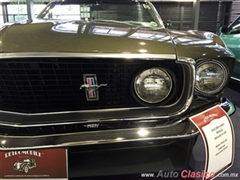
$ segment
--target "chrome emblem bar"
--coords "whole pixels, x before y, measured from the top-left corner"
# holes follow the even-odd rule
[[[83,77],[84,84],[82,86],[81,84],[80,90],[84,88],[85,88],[85,92],[87,101],[95,101],[99,100],[99,94],[98,89],[101,87],[107,86],[107,84],[102,84],[98,85],[97,78],[96,74],[84,74]]]

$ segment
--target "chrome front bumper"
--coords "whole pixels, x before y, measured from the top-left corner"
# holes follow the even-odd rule
[[[12,150],[35,149],[43,148],[64,147],[68,147],[90,145],[94,145],[114,143],[123,143],[130,142],[162,140],[178,140],[182,139],[193,138],[198,135],[198,131],[196,127],[188,120],[188,116],[186,118],[167,125],[163,125],[152,127],[144,128],[144,127],[124,129],[104,130],[99,130],[84,132],[80,132],[61,134],[46,135],[32,136],[16,136],[0,135],[0,150]],[[221,107],[225,110],[228,115],[232,115],[235,111],[235,107],[230,101],[226,99],[222,99]],[[184,129],[184,131],[181,130]]]

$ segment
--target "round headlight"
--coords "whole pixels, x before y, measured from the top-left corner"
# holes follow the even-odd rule
[[[142,101],[153,104],[158,103],[162,101],[167,98],[170,93],[172,89],[172,79],[170,75],[166,70],[158,68],[153,68],[146,70],[141,73],[135,78],[134,85],[134,89],[137,95]]]
[[[226,69],[223,64],[220,63],[215,61],[211,61],[213,62],[205,62],[198,65],[196,71],[196,89],[202,93],[210,94],[214,94],[222,90],[226,83],[228,74]]]

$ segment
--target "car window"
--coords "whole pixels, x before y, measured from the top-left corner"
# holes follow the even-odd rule
[[[80,1],[78,4],[74,3],[75,4],[68,4],[64,3],[64,4],[59,3],[53,4],[44,10],[37,18],[49,20],[74,20],[90,22],[96,21],[115,22],[119,22],[146,26],[157,27],[161,27],[162,25],[158,23],[158,21],[155,16],[148,4],[144,3],[125,4],[123,3],[116,4],[112,3],[106,3],[102,2],[98,4],[99,3],[85,3],[80,4]]]
[[[230,23],[229,30],[229,34],[240,34],[240,17],[238,17],[231,25]]]

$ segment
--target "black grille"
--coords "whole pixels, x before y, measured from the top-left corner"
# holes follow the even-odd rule
[[[183,89],[183,68],[174,62],[166,61],[129,60],[113,59],[94,59],[72,58],[18,58],[14,59],[1,59],[0,64],[0,109],[2,110],[29,113],[35,113],[59,111],[78,110],[99,109],[108,108],[135,107],[144,106],[134,98],[132,90],[132,81],[136,74],[147,68],[159,66],[172,71],[172,72],[176,77],[176,83],[174,84],[174,88],[179,90],[176,93],[168,103],[169,104],[179,98]],[[80,86],[84,84],[83,79],[83,74],[97,74],[98,84],[108,83],[107,87],[101,87],[99,90],[100,101],[86,101],[85,90],[80,90]]]

